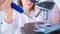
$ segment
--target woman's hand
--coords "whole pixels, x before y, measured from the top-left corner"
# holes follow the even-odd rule
[[[5,2],[1,5],[3,12],[4,10],[3,15],[4,19],[7,23],[11,23],[12,21],[12,17],[13,11],[10,4],[11,4],[12,0],[5,0]]]

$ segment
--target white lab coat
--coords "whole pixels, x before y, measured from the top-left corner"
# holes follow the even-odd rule
[[[37,17],[37,18],[35,21],[35,18],[32,19],[25,15],[25,14],[17,12],[18,11],[13,10],[13,15],[12,19],[13,17],[13,22],[11,24],[7,24],[4,20],[5,19],[2,19],[3,25],[2,23],[1,30],[1,34],[22,34],[21,31],[21,27],[23,27],[25,23],[34,22],[36,21],[37,20],[38,21],[43,19],[41,17]],[[32,12],[31,15],[33,18],[33,13],[35,12]],[[40,20],[40,18],[41,18],[41,19]]]

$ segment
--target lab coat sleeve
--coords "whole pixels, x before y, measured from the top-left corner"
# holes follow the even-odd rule
[[[14,23],[9,24],[5,21],[4,20],[3,18],[2,21],[3,23],[1,27],[1,32],[3,32],[11,28],[13,24]]]

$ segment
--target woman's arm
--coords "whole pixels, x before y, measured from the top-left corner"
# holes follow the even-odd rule
[[[12,17],[13,13],[12,9],[8,9],[4,11],[3,16],[4,21],[8,22],[6,23],[11,23],[13,19]]]
[[[5,1],[1,6],[3,11],[4,11],[3,14],[3,18],[6,22],[6,23],[10,24],[8,23],[12,23],[12,17],[13,11],[10,5],[12,1],[13,0],[7,0],[9,1],[6,0]]]

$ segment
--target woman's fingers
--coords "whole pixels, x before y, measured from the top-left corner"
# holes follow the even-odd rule
[[[0,7],[1,5],[2,4],[6,1],[4,0],[0,0]]]
[[[11,8],[10,3],[11,5],[12,0],[7,0],[9,1],[5,0],[5,2],[1,5],[3,10],[10,9]]]

